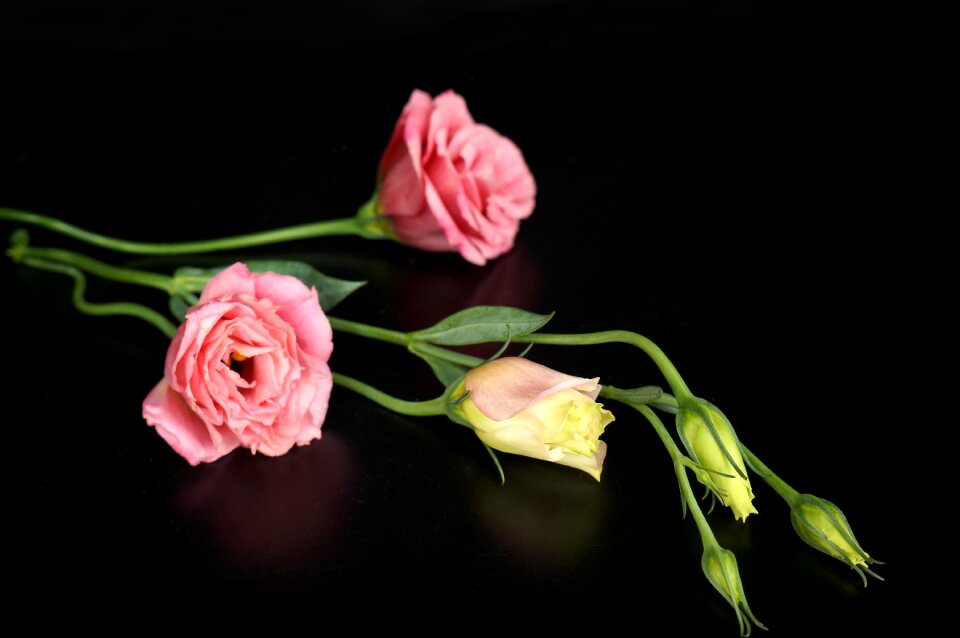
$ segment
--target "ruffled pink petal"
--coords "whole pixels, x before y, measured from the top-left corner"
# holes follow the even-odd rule
[[[219,299],[226,296],[244,293],[253,295],[255,291],[253,277],[245,264],[238,262],[212,277],[207,283],[199,300],[199,304],[204,304],[211,300]]]
[[[425,186],[426,201],[451,247],[460,252],[467,261],[481,266],[485,264],[486,260],[481,252],[462,232],[444,204],[438,192],[431,182],[427,180]]]
[[[325,361],[329,359],[333,349],[332,330],[328,319],[318,303],[316,290],[307,287],[296,278],[272,273],[265,273],[256,276],[256,288],[258,296],[270,299],[277,307],[277,315],[290,325],[296,337],[298,345],[311,355]]]
[[[486,416],[495,421],[503,421],[516,415],[538,400],[563,389],[574,388],[593,398],[599,393],[599,378],[589,379],[575,377],[561,373],[523,358],[513,357],[504,357],[482,365],[467,374],[465,380],[466,389],[477,408]]]
[[[425,205],[421,175],[421,166],[413,164],[411,158],[405,153],[403,157],[392,166],[391,170],[384,174],[378,196],[381,209],[385,215],[397,217],[407,217],[415,215],[423,211]]]
[[[433,101],[428,94],[420,90],[414,90],[398,119],[391,137],[381,158],[379,173],[381,178],[391,172],[402,161],[414,158],[413,167],[418,175],[420,166],[421,146],[426,134],[426,128],[429,114],[433,107]]]
[[[144,418],[148,424],[156,427],[158,433],[172,448],[192,465],[216,460],[233,450],[241,443],[230,431],[213,432],[168,384],[165,380],[161,380],[144,400],[142,408]]]

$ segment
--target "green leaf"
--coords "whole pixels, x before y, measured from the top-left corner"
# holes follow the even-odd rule
[[[428,364],[440,383],[445,387],[449,386],[460,379],[469,369],[460,365],[441,359],[427,353],[422,352],[413,345],[408,350],[418,356]]]
[[[532,333],[542,328],[553,316],[553,312],[549,315],[541,315],[520,309],[502,306],[475,306],[451,315],[429,328],[411,333],[410,336],[416,341],[426,342],[438,345],[464,345],[508,340],[511,336],[516,337]]]
[[[169,302],[169,309],[172,316],[182,323],[185,319],[186,313],[189,307],[185,300],[178,296],[171,295]]]
[[[320,304],[324,311],[328,312],[356,290],[367,283],[363,281],[351,281],[334,278],[320,272],[310,265],[300,261],[268,260],[256,260],[245,262],[250,272],[261,273],[269,272],[296,277],[309,287],[316,287]],[[204,269],[190,267],[183,267],[176,270],[174,276],[185,290],[200,292],[209,279],[227,267]]]

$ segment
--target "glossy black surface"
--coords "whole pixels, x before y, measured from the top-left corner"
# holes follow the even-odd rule
[[[720,508],[709,517],[722,544],[736,552],[749,603],[776,636],[880,631],[910,615],[925,625],[940,611],[926,569],[950,555],[925,534],[934,524],[935,460],[937,424],[950,425],[929,397],[943,396],[939,348],[946,239],[917,200],[915,128],[924,117],[908,50],[922,36],[899,4],[752,16],[746,7],[715,20],[648,5],[625,18],[574,3],[562,14],[532,3],[476,22],[453,16],[468,34],[460,40],[439,16],[404,35],[381,16],[364,29],[364,18],[348,13],[297,20],[299,8],[286,7],[276,22],[237,18],[221,30],[168,16],[131,31],[122,18],[58,28],[28,12],[4,23],[6,69],[0,124],[0,203],[54,215],[108,234],[155,241],[209,237],[347,215],[370,196],[380,152],[411,89],[455,89],[466,97],[475,118],[517,141],[538,181],[538,206],[513,252],[480,270],[451,255],[427,254],[386,242],[328,238],[227,255],[177,260],[128,258],[90,250],[103,259],[162,271],[264,255],[298,257],[335,276],[369,280],[335,315],[398,329],[417,329],[467,305],[486,303],[557,312],[552,331],[638,330],[664,347],[694,390],[726,411],[743,441],[794,486],[837,502],[888,581],[862,588],[855,573],[800,543],[778,496],[755,480],[759,514],[742,526]],[[688,630],[735,637],[734,615],[700,573],[700,545],[692,520],[681,520],[675,479],[660,442],[639,416],[617,406],[602,483],[572,470],[503,455],[506,486],[471,433],[440,418],[421,420],[393,415],[348,392],[335,389],[322,440],[277,460],[237,452],[209,467],[189,468],[141,421],[139,404],[161,375],[166,341],[156,330],[133,319],[86,317],[73,311],[66,279],[1,262],[4,337],[2,445],[4,579],[16,585],[3,614],[49,620],[28,610],[39,602],[76,625],[127,626],[126,613],[147,626],[196,627],[263,633],[412,630],[427,634],[472,634]],[[425,366],[398,348],[339,335],[331,365],[405,398],[427,399],[440,392]],[[541,346],[531,354],[542,363],[624,387],[662,382],[643,354],[615,346],[569,349]],[[90,300],[136,299],[163,308],[163,296],[96,281]],[[325,50],[311,29],[339,44],[351,33],[364,48]],[[81,247],[49,233],[33,231],[33,244]],[[581,44],[519,52],[506,44]]]

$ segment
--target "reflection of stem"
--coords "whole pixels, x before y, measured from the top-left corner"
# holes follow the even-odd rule
[[[133,316],[141,319],[153,325],[163,332],[171,340],[176,333],[176,327],[162,315],[147,307],[139,304],[126,302],[104,303],[90,303],[84,297],[86,280],[84,274],[78,269],[72,266],[31,257],[25,257],[22,262],[31,267],[63,274],[72,277],[74,281],[74,286],[72,296],[73,303],[77,310],[86,314],[99,316],[120,315]]]
[[[368,227],[370,220],[354,216],[341,219],[322,221],[243,235],[207,240],[172,243],[152,243],[131,241],[99,234],[86,230],[52,217],[8,208],[0,208],[0,219],[32,224],[104,248],[125,253],[145,255],[173,255],[222,251],[325,236],[342,235],[354,235],[369,236]]]
[[[402,400],[387,394],[365,383],[343,374],[333,373],[333,379],[334,383],[353,391],[396,413],[414,416],[429,416],[446,414],[445,400],[442,396],[432,400],[419,402]]]

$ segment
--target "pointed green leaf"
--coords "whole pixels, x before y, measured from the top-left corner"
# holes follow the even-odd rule
[[[475,306],[451,315],[429,328],[411,333],[411,337],[416,341],[432,343],[438,345],[464,345],[508,340],[511,336],[516,337],[532,333],[540,329],[553,317],[553,312],[549,315],[541,315],[520,309],[502,306]]]
[[[449,386],[460,379],[469,369],[459,365],[436,357],[421,351],[414,346],[408,349],[422,359],[428,364],[440,383],[445,387]]]
[[[260,273],[270,272],[293,276],[301,280],[307,286],[316,288],[320,304],[324,311],[328,312],[356,290],[367,283],[363,281],[348,281],[327,276],[304,262],[279,260],[253,260],[245,263],[251,272]],[[209,279],[227,267],[227,265],[215,268],[203,269],[191,267],[183,267],[176,270],[174,276],[184,289],[197,292],[201,291]]]

